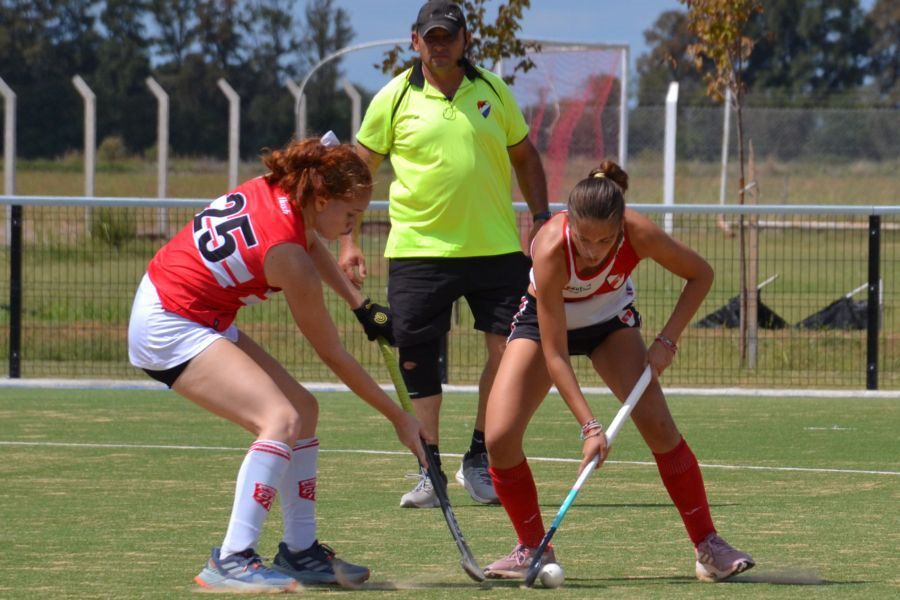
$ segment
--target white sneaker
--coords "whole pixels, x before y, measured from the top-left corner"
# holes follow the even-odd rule
[[[457,482],[465,487],[472,499],[481,504],[501,504],[493,487],[492,479],[488,470],[488,460],[486,452],[470,456],[464,455],[461,465],[455,476]]]
[[[419,473],[408,475],[407,478],[414,478],[418,479],[416,486],[410,491],[404,494],[401,498],[400,506],[404,508],[434,508],[440,506],[439,501],[435,492],[430,478],[426,471],[420,467]]]

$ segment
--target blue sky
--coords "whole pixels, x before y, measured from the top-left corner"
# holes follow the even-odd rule
[[[684,5],[677,0],[532,0],[530,9],[526,10],[522,23],[522,37],[545,40],[593,43],[625,43],[631,47],[630,70],[634,72],[636,59],[647,50],[642,33],[651,27],[660,14],[668,10],[685,10]],[[345,9],[351,15],[351,23],[356,33],[353,43],[358,44],[377,40],[408,37],[409,29],[423,0],[335,0],[335,6]],[[375,90],[387,79],[371,66],[382,57],[385,47],[362,50],[345,58],[343,64],[344,71],[350,80]],[[861,5],[868,11],[875,0],[861,0]],[[500,1],[492,0],[489,4],[494,14]]]
[[[631,48],[631,70],[637,57],[645,51],[643,32],[650,28],[660,14],[668,10],[683,10],[683,5],[677,0],[532,0],[530,9],[525,12],[522,24],[522,37],[555,41],[628,44]],[[336,0],[335,5],[349,12],[356,35],[353,43],[358,44],[377,40],[408,37],[409,29],[423,0]],[[346,58],[343,63],[345,73],[351,80],[373,88],[379,87],[385,78],[370,66],[383,54],[385,47],[361,51]],[[495,13],[499,1],[491,1],[489,5]]]

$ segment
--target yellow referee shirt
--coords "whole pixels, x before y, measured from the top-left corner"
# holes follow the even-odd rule
[[[421,62],[417,61],[412,68],[396,77],[377,93],[367,110],[357,138],[358,142],[371,151],[390,156],[395,176],[390,188],[389,212],[392,225],[385,252],[387,258],[434,257],[466,257],[499,255],[521,250],[511,198],[511,168],[507,148],[521,142],[528,135],[528,126],[511,92],[502,79],[489,71],[465,63],[466,74],[452,101],[431,85],[423,77]]]

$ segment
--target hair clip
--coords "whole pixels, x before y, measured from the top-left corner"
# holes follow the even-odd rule
[[[320,139],[320,142],[323,146],[328,147],[332,147],[340,145],[340,141],[336,135],[332,130],[328,130]]]
[[[602,171],[601,171],[594,173],[592,176],[592,178],[605,178],[606,174]]]

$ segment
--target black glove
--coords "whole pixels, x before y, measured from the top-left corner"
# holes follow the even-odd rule
[[[395,341],[392,329],[392,318],[389,308],[372,302],[369,298],[366,298],[361,306],[352,311],[361,324],[369,340],[372,341],[379,337],[385,338],[391,345],[395,345]]]

